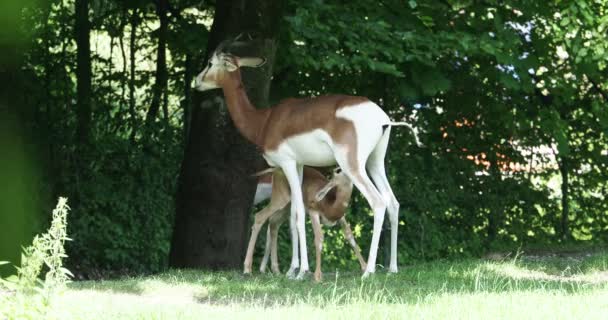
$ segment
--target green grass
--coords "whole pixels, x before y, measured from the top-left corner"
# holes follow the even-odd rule
[[[387,274],[380,271],[370,279],[361,281],[359,273],[325,273],[324,282],[319,284],[309,281],[294,281],[278,276],[256,274],[246,277],[237,272],[210,272],[190,270],[185,271],[173,270],[159,275],[111,281],[97,281],[75,282],[54,302],[54,315],[62,319],[236,319],[315,319],[319,318],[342,319],[372,318],[377,319],[502,319],[506,318],[521,319],[606,319],[608,315],[608,252],[597,252],[592,254],[546,257],[525,257],[500,261],[476,260],[452,261],[440,261],[402,266],[399,274]]]

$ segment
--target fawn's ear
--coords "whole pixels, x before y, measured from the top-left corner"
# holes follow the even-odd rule
[[[249,67],[253,67],[255,68],[263,66],[266,62],[266,59],[257,57],[239,57],[241,58],[237,58],[238,64],[240,66]]]
[[[319,202],[320,201],[326,196],[329,191],[335,187],[336,187],[336,185],[335,181],[331,180],[320,190],[316,193],[315,197],[315,201]]]
[[[234,61],[227,59],[225,60],[224,61],[224,65],[227,71],[232,72],[238,69],[238,66]]]

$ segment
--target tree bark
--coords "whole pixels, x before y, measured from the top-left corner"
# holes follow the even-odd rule
[[[146,117],[146,127],[150,127],[155,121],[158,114],[163,94],[166,91],[168,79],[166,60],[166,44],[168,33],[168,19],[167,15],[168,7],[168,0],[159,0],[157,3],[157,12],[160,22],[158,37],[157,57],[157,61],[155,75],[155,83],[153,87],[153,96],[151,105]],[[165,109],[165,116],[168,117],[167,112]]]
[[[127,19],[128,11],[126,7],[127,6],[123,6],[119,35],[118,40],[119,38],[119,45],[121,53],[122,63],[122,73],[120,82],[121,90],[121,103],[125,106],[127,105],[126,94],[127,67],[127,60],[125,48],[124,43],[124,35],[125,27],[127,23]]]
[[[248,176],[261,166],[261,158],[254,146],[246,141],[236,130],[226,110],[221,91],[213,90],[208,92],[193,94],[192,120],[179,179],[176,203],[176,215],[169,262],[172,267],[198,267],[214,269],[241,268],[248,232],[248,223],[256,181]],[[223,39],[232,38],[241,33],[249,34],[263,40],[253,41],[234,54],[266,57],[268,61],[264,67],[256,69],[243,69],[244,84],[251,100],[258,107],[266,107],[276,47],[275,40],[285,1],[258,0],[254,1],[234,0],[229,1],[218,1],[207,50],[206,58]]]
[[[90,25],[88,17],[89,5],[89,0],[75,0],[75,34],[77,50],[77,65],[76,69],[77,87],[77,119],[76,140],[81,147],[88,143],[91,131],[91,98],[92,94],[91,81],[91,67],[90,44]]]
[[[189,52],[185,57],[184,78],[184,98],[182,102],[183,114],[183,125],[184,141],[184,145],[187,145],[191,122],[191,107],[192,103],[191,94],[192,91],[191,86],[192,80],[194,77],[195,69],[194,71],[195,65],[192,53],[191,55]]]
[[[568,160],[566,157],[562,157],[558,164],[560,172],[562,179],[561,187],[562,195],[561,202],[562,206],[562,210],[560,220],[560,236],[562,240],[568,240],[570,236],[569,223],[569,171]]]

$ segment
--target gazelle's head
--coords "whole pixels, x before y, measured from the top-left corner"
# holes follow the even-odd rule
[[[205,91],[221,87],[222,81],[226,78],[228,74],[235,71],[241,67],[260,67],[267,61],[263,58],[251,57],[241,57],[222,51],[225,47],[234,41],[223,41],[216,49],[209,59],[205,68],[197,76],[195,80],[195,89],[199,91]]]
[[[340,167],[334,169],[332,177],[328,183],[320,190],[319,190],[315,196],[315,201],[321,201],[332,189],[336,188],[336,197],[342,197],[345,199],[335,199],[343,202],[348,201],[352,193],[353,188],[353,184],[351,180]]]

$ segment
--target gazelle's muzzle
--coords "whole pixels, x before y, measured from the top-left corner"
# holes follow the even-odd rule
[[[200,74],[196,76],[194,85],[194,89],[198,91],[203,91],[215,88],[214,86],[207,85],[204,81],[206,74],[207,76],[208,68],[205,68]]]

